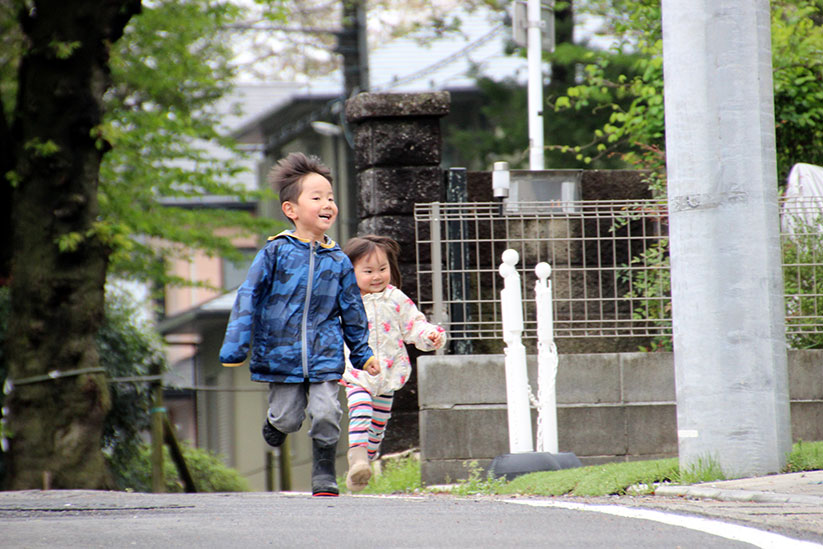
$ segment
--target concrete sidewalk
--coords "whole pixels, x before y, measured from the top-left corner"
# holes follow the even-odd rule
[[[823,471],[801,472],[705,483],[687,486],[668,485],[659,487],[655,490],[655,495],[685,497],[697,499],[711,499],[721,501],[771,503],[788,503],[818,505],[823,509]]]
[[[823,547],[823,471],[811,471],[705,483],[688,486],[659,486],[653,496],[637,498],[633,501],[623,501],[629,498],[619,498],[620,502],[627,505],[659,509],[669,512],[697,515],[746,525],[769,531],[778,532],[800,540],[813,541]]]

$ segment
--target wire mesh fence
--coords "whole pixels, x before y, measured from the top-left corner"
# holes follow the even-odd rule
[[[555,338],[613,338],[618,337],[649,338],[670,336],[672,331],[668,245],[668,215],[666,201],[651,200],[509,203],[437,203],[415,205],[418,291],[418,304],[432,315],[433,321],[447,325],[452,340],[502,340],[502,329],[499,300],[503,281],[498,272],[502,252],[510,247],[518,252],[524,305],[525,339],[536,338],[536,315],[533,302],[536,264],[546,261],[552,268],[553,309]],[[786,293],[787,336],[794,346],[808,346],[809,340],[823,339],[823,255],[821,214],[823,205],[813,200],[796,200],[781,203],[783,262]]]
[[[784,288],[786,308],[786,336],[791,348],[820,348],[823,343],[823,199],[808,197],[786,199],[781,204],[781,236]]]

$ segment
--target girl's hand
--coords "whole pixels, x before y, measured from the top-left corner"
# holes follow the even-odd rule
[[[373,360],[368,364],[364,368],[366,372],[372,375],[376,375],[380,373],[381,369],[379,364],[377,360]]]
[[[438,328],[438,330],[432,332],[428,335],[428,339],[430,340],[435,348],[439,348],[443,343],[443,338],[442,334],[443,334],[442,328]]]

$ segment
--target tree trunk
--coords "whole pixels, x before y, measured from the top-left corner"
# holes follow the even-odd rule
[[[569,0],[562,9],[555,10],[554,14],[555,18],[555,40],[557,44],[564,43],[572,44],[574,41],[574,21],[573,0]],[[576,64],[562,64],[552,62],[551,67],[550,90],[549,95],[554,94],[560,95],[565,93],[568,88],[576,85],[574,80],[576,71]]]
[[[110,406],[109,393],[96,350],[95,336],[104,314],[104,288],[108,251],[95,229],[98,218],[97,194],[99,166],[107,145],[95,136],[102,117],[102,95],[110,84],[108,66],[110,44],[119,38],[129,19],[140,10],[140,0],[40,0],[18,17],[29,44],[19,68],[18,100],[12,128],[17,184],[13,191],[13,233],[11,283],[11,310],[6,347],[10,378],[16,382],[6,401],[11,436],[6,481],[9,489],[58,488],[103,489],[111,486],[101,447],[103,421]],[[65,376],[40,381],[39,377],[56,369]]]
[[[12,239],[6,236],[12,234],[12,223],[11,219],[12,209],[12,187],[5,175],[15,167],[12,151],[11,136],[5,113],[4,106],[0,100],[0,235],[4,235],[0,242],[0,286],[8,286],[11,266],[11,259]]]

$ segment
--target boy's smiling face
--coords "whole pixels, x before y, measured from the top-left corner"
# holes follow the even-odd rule
[[[312,241],[316,240],[322,241],[325,233],[331,226],[335,220],[338,213],[338,208],[335,202],[332,187],[329,181],[321,175],[316,173],[310,173],[300,181],[301,191],[296,202],[287,201],[282,204],[283,213],[295,223],[295,235],[303,239]]]

